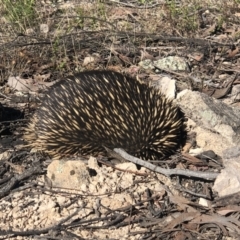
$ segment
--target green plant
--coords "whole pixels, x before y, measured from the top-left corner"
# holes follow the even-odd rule
[[[0,0],[1,4],[3,7],[4,11],[4,15],[9,22],[15,26],[18,30],[23,31],[32,26],[33,23],[36,18],[36,12],[34,8],[35,4],[35,0],[18,0],[14,1],[10,0]]]
[[[223,14],[222,16],[220,16],[217,20],[216,31],[220,31],[222,28],[225,21]]]
[[[106,19],[106,7],[105,3],[104,3],[100,1],[98,1],[97,6],[96,10],[97,8],[97,14],[104,19]]]
[[[76,9],[77,15],[80,17],[75,20],[78,27],[80,27],[82,30],[84,26],[84,20],[85,20],[84,16],[85,12],[83,8],[81,7],[79,7]]]
[[[178,5],[175,1],[171,1],[168,6],[169,14],[170,18],[173,23],[174,27],[175,25],[178,30],[180,30],[189,32],[193,32],[197,30],[198,28],[199,23],[198,22],[197,14],[199,6],[198,2],[196,2],[192,4],[181,6]]]

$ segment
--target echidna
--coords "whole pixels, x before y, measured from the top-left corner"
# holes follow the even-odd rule
[[[181,110],[163,95],[157,89],[130,77],[126,77],[119,73],[111,71],[90,71],[77,74],[73,79],[62,80],[53,87],[47,94],[41,106],[36,112],[28,128],[25,139],[29,142],[36,148],[45,152],[55,158],[59,158],[68,155],[73,155],[77,154],[82,155],[105,153],[105,147],[110,149],[117,148],[123,148],[130,154],[143,159],[160,159],[173,153],[180,145],[182,137],[185,131],[184,116]]]

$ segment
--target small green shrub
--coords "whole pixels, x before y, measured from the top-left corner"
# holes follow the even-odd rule
[[[15,0],[17,1],[9,0],[0,0],[0,2],[3,7],[4,11],[4,15],[9,22],[19,31],[25,31],[25,30],[33,25],[36,19],[36,12],[34,8],[35,4],[35,0]]]

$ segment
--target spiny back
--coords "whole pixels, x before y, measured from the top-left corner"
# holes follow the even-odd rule
[[[164,96],[158,90],[130,77],[123,76],[122,74],[110,71],[90,71],[77,74],[74,79],[69,79],[60,82],[51,90],[47,94],[42,105],[35,114],[26,137],[28,141],[33,142],[34,147],[44,151],[56,158],[73,154],[79,154],[83,155],[90,154],[94,155],[105,152],[104,147],[113,148],[124,148],[128,153],[144,159],[159,159],[174,152],[179,147],[184,131],[184,118],[180,109]]]

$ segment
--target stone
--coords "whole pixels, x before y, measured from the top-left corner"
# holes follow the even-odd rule
[[[90,177],[88,169],[86,164],[81,161],[76,161],[72,160],[66,161],[60,160],[54,160],[48,167],[47,172],[47,176],[52,182],[52,186],[55,187],[68,188],[70,189],[81,190],[81,187],[83,184],[88,185],[90,180]]]

